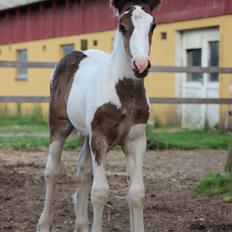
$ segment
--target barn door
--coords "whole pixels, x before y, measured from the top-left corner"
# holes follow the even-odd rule
[[[201,66],[205,67],[210,66],[218,66],[219,62],[219,34],[218,29],[208,29],[206,30],[202,30],[188,31],[183,33],[183,47],[182,51],[183,63],[184,66]],[[201,74],[195,73],[193,74],[185,74],[183,79],[182,92],[182,96],[188,98],[215,98],[219,97],[219,79],[217,74]],[[182,105],[182,128],[202,128],[206,125],[212,127],[219,123],[219,107],[216,105]]]

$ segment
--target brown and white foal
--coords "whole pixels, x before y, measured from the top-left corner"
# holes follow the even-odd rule
[[[109,188],[105,172],[105,164],[107,152],[115,145],[121,145],[126,157],[126,165],[129,183],[128,199],[130,211],[131,232],[144,232],[143,213],[144,185],[143,180],[143,157],[146,147],[145,127],[149,116],[149,101],[145,91],[143,79],[147,76],[150,66],[149,55],[153,31],[156,25],[154,18],[151,13],[154,8],[159,4],[159,0],[139,0],[135,1],[113,0],[112,4],[119,11],[119,24],[115,40],[114,51],[110,54],[95,50],[89,50],[84,52],[76,51],[64,57],[56,66],[51,82],[51,95],[49,120],[50,130],[50,140],[49,155],[45,171],[46,187],[46,198],[44,208],[37,227],[37,232],[50,232],[52,227],[52,207],[56,181],[60,168],[61,158],[64,142],[74,128],[85,136],[85,141],[79,157],[78,166],[78,188],[75,195],[75,232],[89,232],[88,211],[88,196],[91,186],[91,180],[93,175],[93,183],[91,191],[91,199],[93,207],[94,217],[92,228],[92,232],[102,232],[102,218],[103,210],[108,198]]]

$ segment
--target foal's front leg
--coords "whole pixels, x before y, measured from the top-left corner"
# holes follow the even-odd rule
[[[57,138],[51,142],[49,149],[49,154],[44,174],[46,182],[46,192],[44,208],[40,218],[39,221],[37,228],[37,232],[50,232],[52,227],[52,207],[54,196],[55,187],[56,183],[56,179],[58,175],[60,170],[61,156],[65,139],[61,138]]]
[[[130,216],[131,232],[144,232],[143,209],[143,203],[145,188],[144,190],[143,175],[143,158],[146,148],[145,124],[141,124],[133,127],[123,143],[123,149],[126,156],[126,164],[129,182],[128,201],[129,202]]]
[[[105,169],[105,163],[107,148],[107,144],[105,140],[99,136],[92,136],[91,141],[91,154],[92,158],[93,174],[94,178],[93,180],[93,184],[91,192],[91,199],[93,207],[94,218],[93,219],[92,232],[102,232],[102,219],[104,207],[107,201],[109,193],[109,186],[106,178]]]

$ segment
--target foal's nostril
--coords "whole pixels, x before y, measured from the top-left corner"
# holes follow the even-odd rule
[[[139,58],[141,59],[136,59],[133,61],[133,65],[136,70],[141,74],[142,73],[146,70],[150,68],[151,66],[149,59],[145,58]]]

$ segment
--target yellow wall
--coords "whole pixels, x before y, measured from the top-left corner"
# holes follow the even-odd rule
[[[53,61],[57,62],[62,56],[62,51],[61,46],[67,44],[74,44],[76,49],[80,49],[80,39],[87,39],[89,48],[94,48],[93,43],[94,39],[98,41],[98,47],[106,51],[112,51],[112,41],[114,33],[112,32],[105,32],[103,33],[98,33],[79,36],[74,36],[58,38],[29,42],[0,46],[0,60],[5,60],[12,61],[17,60],[17,50],[24,49],[28,49],[28,61]],[[28,69],[28,80],[17,80],[17,70],[13,68],[0,68],[0,96],[49,96],[50,77],[52,72],[52,69]],[[23,103],[21,108],[23,112],[30,110],[33,104],[27,104]],[[17,108],[16,104],[8,104],[9,110],[15,112]],[[43,108],[44,114],[47,115],[48,111],[48,104],[41,104]]]
[[[227,16],[222,16],[189,21],[179,22],[164,24],[159,25],[156,30],[153,41],[152,52],[151,51],[152,64],[165,66],[169,65],[176,66],[176,54],[178,47],[176,46],[177,42],[176,40],[178,32],[187,30],[200,29],[214,27],[219,27],[220,37],[220,67],[232,67],[232,58],[231,60],[232,48],[231,44],[232,38],[232,15],[225,15]],[[151,75],[151,78],[147,79],[147,82],[146,82],[150,96],[163,97],[172,97],[176,96],[175,74],[156,73]],[[177,116],[177,106],[163,105],[161,106],[157,105],[153,107],[153,112],[160,118],[162,123],[178,121]],[[220,97],[229,97],[229,84],[232,79],[232,74],[220,75]],[[225,115],[225,110],[227,110],[227,106],[221,106],[221,123],[223,123]],[[167,32],[167,40],[161,40],[161,32]]]
[[[231,44],[232,38],[232,15],[222,16],[188,21],[163,24],[158,26],[154,34],[151,56],[151,63],[155,65],[168,65],[175,66],[176,62],[175,58],[176,54],[176,36],[178,31],[211,27],[215,26],[219,27],[220,35],[220,67],[232,67],[232,58],[231,60],[232,48]],[[89,48],[94,48],[93,43],[94,39],[98,41],[98,48],[108,52],[112,50],[112,40],[114,36],[114,31],[96,33],[58,38],[22,43],[0,46],[0,60],[16,60],[17,49],[28,49],[28,61],[58,61],[62,56],[60,46],[65,44],[74,43],[76,49],[80,49],[80,39],[88,39]],[[29,69],[28,76],[28,80],[24,81],[16,80],[17,71],[14,69],[0,69],[0,95],[26,95],[45,96],[49,95],[49,83],[51,72],[49,69],[44,70],[40,69]],[[176,93],[175,74],[154,73],[150,75],[146,80],[146,85],[150,96],[155,97],[175,97]],[[168,122],[175,123],[178,121],[177,114],[177,107],[168,105],[156,105],[152,107],[152,112],[163,124]],[[232,75],[221,75],[220,82],[220,97],[228,97],[228,88],[229,84],[232,79]],[[221,106],[221,118],[224,119],[226,106]],[[161,32],[167,32],[167,40],[161,40]],[[23,108],[25,111],[31,104],[23,104]],[[45,114],[47,114],[47,103],[44,107]],[[44,45],[46,48],[44,51]]]

